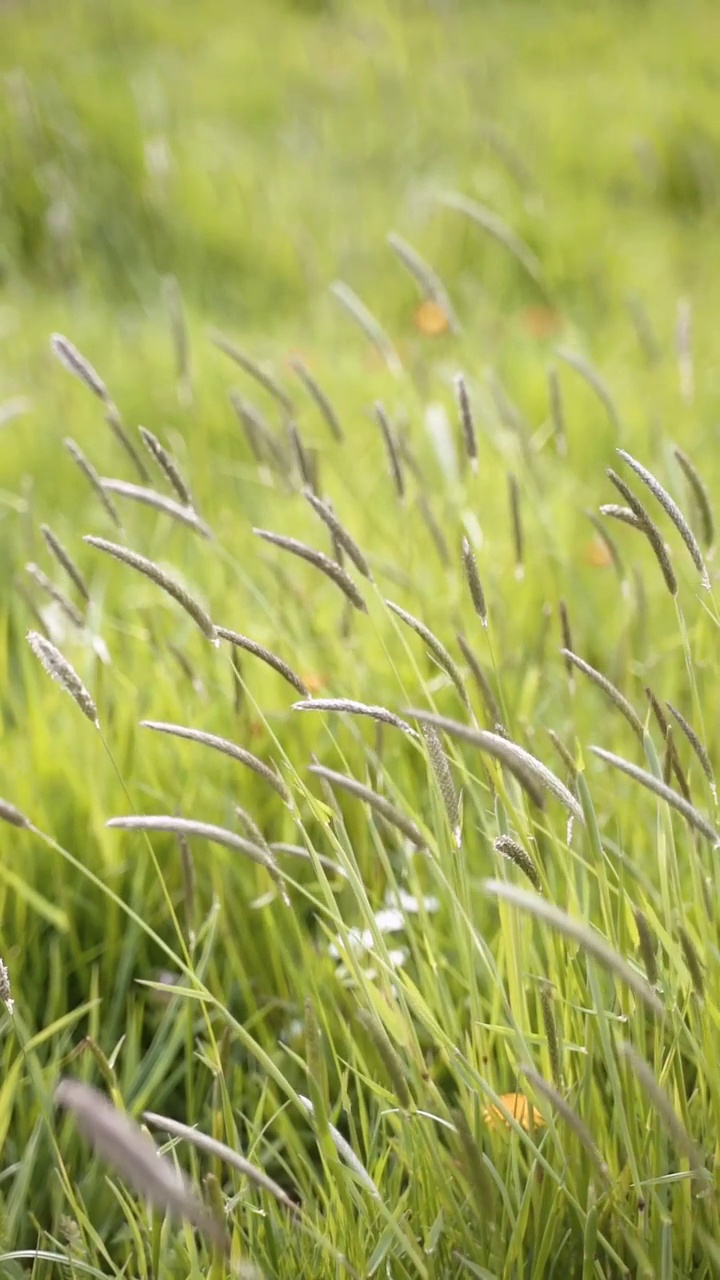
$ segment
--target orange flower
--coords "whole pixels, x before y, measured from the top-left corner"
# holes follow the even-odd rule
[[[512,1092],[500,1096],[500,1100],[505,1108],[526,1131],[530,1130],[531,1125],[536,1128],[543,1127],[545,1122],[539,1111],[531,1106],[526,1096],[520,1093]],[[500,1108],[490,1105],[483,1110],[484,1121],[490,1127],[496,1127],[500,1124],[508,1124],[507,1120]]]
[[[585,549],[584,558],[591,567],[602,568],[608,567],[612,562],[612,558],[606,543],[599,538],[591,540]]]
[[[542,340],[556,336],[562,327],[562,318],[559,312],[550,307],[536,306],[531,306],[524,309],[521,314],[522,324],[526,331],[531,337]]]
[[[431,299],[425,299],[417,308],[414,314],[414,323],[419,332],[428,337],[437,337],[449,331],[449,318],[444,308],[437,302]]]

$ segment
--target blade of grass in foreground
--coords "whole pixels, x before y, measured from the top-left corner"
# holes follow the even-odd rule
[[[651,1010],[660,1017],[664,1012],[662,1004],[645,979],[639,974],[608,944],[606,940],[584,921],[571,917],[561,909],[535,893],[495,880],[486,880],[483,887],[487,893],[521,910],[531,914],[579,945],[605,968],[616,976]]]

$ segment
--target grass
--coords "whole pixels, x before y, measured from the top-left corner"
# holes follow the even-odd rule
[[[3,1276],[187,1277],[337,1275],[415,1277],[709,1277],[718,1274],[719,1008],[716,752],[718,615],[712,535],[675,448],[692,459],[714,503],[720,478],[716,456],[715,283],[710,256],[720,195],[712,4],[410,4],[168,3],[95,6],[75,0],[60,13],[23,5],[3,9],[4,98],[0,106],[0,415],[0,553],[7,568],[0,634],[4,801],[24,814],[0,810],[0,949],[15,1006],[0,1020],[0,1262]],[[230,1254],[150,1209],[129,1171],[100,1162],[51,1099],[61,1075],[92,1083],[151,1130],[228,1226]],[[174,458],[212,537],[132,498],[133,460],[103,420],[106,407],[51,357],[49,335],[65,332],[98,371],[158,492],[180,501],[172,474],[135,428],[142,421]],[[613,552],[586,516],[618,497],[605,468],[613,467],[660,528],[679,587],[673,598],[644,533],[602,516]],[[331,507],[372,578],[342,558],[366,611],[352,607],[337,580],[288,552],[286,537],[336,557],[342,537],[302,493],[309,483]],[[47,677],[23,636],[46,629],[97,706],[99,728]],[[618,447],[658,479],[701,542],[709,592],[678,530]],[[158,583],[83,537],[121,543],[162,568],[196,603],[195,619]],[[214,626],[240,633],[285,661],[324,710],[294,708],[300,693],[255,652],[213,640]],[[217,736],[260,758],[289,791],[207,743],[138,728],[143,720]],[[235,344],[293,400],[294,438],[276,396],[210,341],[213,329]],[[124,526],[118,531],[61,441],[71,435],[105,479]],[[86,622],[79,630],[22,567],[32,561],[74,600]],[[477,472],[467,462],[456,375],[464,374],[479,452]],[[396,247],[405,242],[433,268],[426,306]],[[89,604],[49,553],[44,523],[80,567]],[[291,364],[299,356],[333,407],[343,437]],[[369,335],[343,304],[350,288],[371,314]],[[246,435],[227,396],[233,389],[254,415]],[[382,708],[406,727],[358,714],[352,703]],[[298,1207],[294,1213],[256,1178],[259,1169]],[[230,1149],[191,1144],[183,1124]],[[443,331],[445,296],[461,331]]]

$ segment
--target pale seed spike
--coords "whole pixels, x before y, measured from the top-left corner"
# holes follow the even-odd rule
[[[421,723],[433,725],[436,729],[479,748],[509,767],[519,771],[525,770],[537,784],[549,791],[559,800],[580,824],[584,825],[584,816],[578,801],[558,778],[542,762],[508,738],[420,709],[406,709],[405,714],[416,719]]]
[[[70,438],[65,438],[64,444],[71,457],[88,481],[95,492],[108,516],[118,529],[122,529],[122,523],[116,507],[104,489],[99,475],[95,469],[82,452],[77,444]]]
[[[422,728],[428,752],[428,756],[435,776],[456,846],[459,850],[462,843],[462,820],[460,804],[447,757],[440,736],[431,725],[423,725]]]
[[[145,728],[194,742],[226,755],[237,761],[265,780],[286,803],[290,803],[290,794],[285,784],[275,771],[256,756],[232,741],[210,733],[171,723],[147,720],[142,720],[139,727]]]
[[[378,722],[397,728],[408,736],[414,739],[418,739],[418,734],[409,724],[394,713],[381,706],[367,704],[349,699],[313,698],[293,704],[293,710],[308,711],[335,712],[366,716]]]
[[[405,481],[396,439],[385,410],[380,402],[376,402],[374,408],[376,419],[380,427],[387,453],[392,477],[398,496],[402,499],[405,493]]]
[[[83,540],[89,545],[109,555],[139,572],[155,583],[178,603],[188,614],[207,638],[217,645],[218,641],[217,632],[208,614],[188,593],[183,586],[167,574],[154,562],[122,546],[97,537],[86,535]]]
[[[221,846],[240,854],[259,865],[265,867],[277,882],[281,880],[280,874],[276,864],[267,847],[260,846],[223,827],[190,819],[185,819],[169,815],[133,815],[118,817],[108,820],[105,825],[111,829],[166,833],[201,839]]]
[[[304,489],[304,496],[311,507],[331,532],[333,536],[361,574],[372,581],[372,575],[367,560],[355,541],[327,502],[323,502],[311,489]]]
[[[276,399],[286,413],[291,415],[294,411],[294,405],[291,399],[275,379],[254,360],[218,332],[212,335],[213,344],[238,365]]]
[[[344,569],[329,557],[294,538],[282,535],[263,529],[253,528],[253,533],[264,540],[310,563],[338,586],[343,593],[360,612],[367,612],[367,607],[356,585]]]
[[[139,432],[143,443],[174,490],[181,503],[189,507],[193,507],[193,500],[191,492],[182,475],[175,459],[164,447],[156,436],[146,428],[140,425]]]
[[[618,1045],[619,1051],[629,1062],[637,1078],[644,1096],[649,1100],[661,1119],[674,1145],[688,1160],[697,1179],[704,1182],[710,1182],[711,1175],[704,1163],[702,1154],[694,1143],[674,1109],[669,1097],[659,1084],[649,1064],[630,1044],[623,1042]]]
[[[197,514],[192,508],[177,502],[173,499],[152,489],[137,485],[120,479],[102,477],[101,483],[105,492],[114,494],[153,508],[209,540],[213,538],[212,530]]]
[[[29,819],[14,806],[4,799],[0,799],[0,820],[20,829],[28,828],[30,825]]]
[[[290,361],[290,367],[297,375],[308,393],[318,407],[332,434],[338,442],[343,442],[344,434],[338,418],[333,407],[328,398],[313,376],[301,360],[296,358]]]
[[[318,764],[309,766],[309,772],[334,787],[338,787],[366,803],[384,819],[399,830],[418,848],[425,847],[426,841],[416,825],[402,814],[390,801],[356,779]]]
[[[554,1086],[547,1082],[531,1065],[524,1065],[519,1068],[537,1092],[544,1096],[574,1133],[589,1156],[603,1182],[608,1185],[610,1179],[609,1169],[598,1149],[590,1129]]]
[[[529,853],[518,843],[505,834],[494,839],[493,846],[495,851],[518,867],[523,873],[538,893],[542,893],[542,884],[535,864]]]
[[[670,702],[666,702],[668,709],[671,713],[690,744],[697,757],[711,787],[716,786],[711,762],[707,751],[694,729],[678,709],[673,706]]]
[[[80,630],[84,627],[84,620],[81,614],[73,603],[47,576],[36,564],[29,562],[25,567],[28,574],[36,583],[58,606],[73,625]]]
[[[596,746],[590,746],[590,751],[606,763],[626,774],[648,790],[665,801],[684,817],[686,821],[703,835],[716,847],[720,842],[720,834],[703,814],[682,796],[651,774],[623,758]]]
[[[524,539],[520,503],[519,487],[516,476],[510,472],[508,476],[508,488],[516,567],[515,569],[516,577],[520,578],[524,577]]]
[[[460,333],[460,325],[446,289],[439,276],[412,246],[397,233],[391,232],[387,238],[388,244],[416,282],[422,294],[438,305],[446,316],[450,332]]]
[[[168,1157],[161,1155],[155,1143],[137,1124],[113,1105],[108,1098],[92,1087],[77,1080],[65,1078],[56,1086],[55,1103],[70,1112],[77,1127],[99,1157],[118,1173],[139,1196],[150,1201],[154,1207],[175,1217],[187,1220],[209,1239],[215,1248],[225,1251],[228,1244],[224,1226],[203,1203],[185,1176]]]
[[[71,342],[61,334],[56,333],[51,335],[50,344],[53,353],[66,370],[82,381],[89,390],[107,406],[112,404],[105,384],[94,368]]]
[[[583,659],[569,649],[563,648],[560,652],[565,661],[587,676],[597,687],[601,689],[613,703],[628,722],[635,733],[642,742],[643,735],[643,725],[631,704],[610,680]]]
[[[673,598],[678,594],[678,584],[663,539],[656,525],[643,505],[622,479],[612,468],[607,468],[606,473],[608,477],[624,498],[639,521],[639,525],[647,538],[654,552],[668,589]]]
[[[86,603],[90,602],[89,590],[81,572],[65,548],[47,524],[41,524],[40,529],[50,552],[64,570],[83,599]]]
[[[73,667],[52,642],[36,632],[30,631],[27,636],[27,640],[33,652],[51,678],[61,685],[77,704],[79,708],[95,727],[100,728],[97,708],[93,699]]]
[[[478,467],[478,452],[476,431],[466,383],[463,375],[459,372],[454,379],[454,387],[458,405],[461,425],[466,452],[472,472],[477,473]]]
[[[124,450],[131,461],[143,483],[149,483],[150,475],[132,441],[129,436],[120,416],[118,409],[115,405],[110,405],[105,416],[105,421],[118,442]]]
[[[330,287],[331,294],[338,300],[382,357],[390,370],[396,377],[402,373],[402,364],[390,340],[381,325],[354,291],[347,284],[336,280]]]
[[[625,450],[619,448],[618,453],[639,477],[656,499],[677,529],[686,547],[706,589],[710,589],[709,575],[697,540],[678,505],[653,474]]]
[[[269,1193],[286,1209],[293,1214],[299,1213],[298,1207],[287,1195],[279,1185],[262,1170],[253,1165],[236,1151],[199,1130],[153,1112],[143,1112],[143,1119],[149,1124],[189,1143],[205,1153],[223,1161],[261,1189]]]
[[[233,630],[218,625],[216,629],[218,637],[227,641],[235,647],[239,648],[257,657],[280,675],[305,698],[310,697],[308,688],[297,674],[286,662],[271,651],[247,637]]]
[[[629,508],[618,504],[602,504],[599,509],[601,515],[618,520],[619,522],[624,523],[633,528],[642,530],[643,526],[642,522],[634,512]]]
[[[563,347],[558,347],[555,351],[556,356],[575,371],[592,389],[602,404],[606,411],[611,424],[620,432],[621,424],[620,417],[607,385],[588,360],[579,354]]]
[[[463,537],[462,544],[462,554],[463,564],[472,602],[476,612],[481,620],[483,627],[488,628],[488,617],[485,596],[481,582],[473,549],[467,537]]]
[[[680,448],[674,449],[674,455],[690,486],[698,509],[702,526],[703,538],[706,546],[710,547],[714,540],[714,517],[708,491],[698,471],[688,456]]]
[[[287,425],[287,431],[291,452],[294,456],[303,486],[313,492],[315,488],[310,462],[299,431],[295,422],[292,418]]]
[[[617,575],[622,580],[624,576],[624,566],[615,541],[603,526],[598,516],[593,511],[586,511],[585,514],[592,524],[595,530],[602,542],[609,556]]]
[[[586,923],[584,919],[572,916],[541,895],[505,882],[487,879],[483,885],[485,892],[540,920],[565,937],[578,944],[583,950],[617,978],[643,1002],[657,1016],[662,1017],[665,1012],[664,1007],[646,980],[616,951],[598,931]]]
[[[461,674],[456,664],[448,651],[442,643],[427,626],[415,617],[390,600],[386,600],[384,604],[423,640],[439,665],[446,673],[454,685],[464,705],[469,707],[469,700]]]

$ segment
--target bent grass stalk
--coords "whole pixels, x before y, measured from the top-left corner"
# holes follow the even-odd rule
[[[333,537],[344,551],[361,574],[372,582],[372,575],[367,560],[355,541],[329,505],[321,500],[311,489],[305,488],[304,496],[312,508],[330,531]]]
[[[627,721],[641,742],[643,738],[643,725],[631,704],[610,680],[584,660],[568,648],[562,648],[560,652],[566,662],[587,676],[596,686],[602,690]]]

